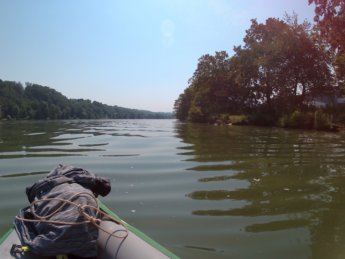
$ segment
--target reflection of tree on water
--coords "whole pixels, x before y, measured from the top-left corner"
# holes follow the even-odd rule
[[[202,164],[188,169],[200,173],[199,182],[205,183],[205,189],[192,192],[186,195],[191,198],[199,200],[218,201],[215,205],[221,208],[205,208],[193,211],[193,215],[208,216],[229,216],[258,217],[258,223],[247,225],[245,231],[255,233],[260,232],[292,229],[302,227],[307,227],[311,234],[311,245],[313,257],[318,258],[324,258],[331,255],[345,256],[345,158],[345,141],[342,136],[325,133],[294,131],[286,131],[279,129],[275,129],[244,127],[216,127],[203,125],[181,124],[177,126],[177,134],[188,146],[188,152],[180,153],[190,157],[186,160],[198,162]],[[223,183],[227,181],[243,181],[248,184],[244,187],[237,187],[217,189],[217,183]],[[243,205],[239,207],[237,201],[242,201]],[[207,172],[207,178],[203,175]]]
[[[328,178],[324,179],[320,179],[320,184],[324,184],[328,186],[329,193],[325,194],[326,193],[319,194],[319,198],[325,200],[326,204],[317,211],[312,212],[310,219],[310,228],[313,245],[313,253],[319,258],[333,258],[329,255],[334,255],[338,258],[345,258],[345,246],[344,248],[345,240],[345,182],[344,167],[339,165],[338,165],[330,171]],[[336,168],[337,173],[332,172]]]

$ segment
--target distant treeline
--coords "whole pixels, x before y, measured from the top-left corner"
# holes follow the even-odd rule
[[[244,123],[266,125],[292,126],[309,128],[320,124],[317,118],[321,118],[331,127],[332,121],[345,122],[344,109],[340,109],[337,102],[345,91],[345,33],[344,29],[345,1],[320,1],[308,0],[315,3],[317,8],[315,17],[316,25],[312,25],[306,21],[299,23],[296,14],[286,15],[283,19],[269,18],[262,24],[253,18],[244,38],[244,46],[234,46],[234,55],[230,57],[226,51],[218,51],[213,55],[206,54],[200,58],[195,72],[189,81],[188,86],[175,102],[174,110],[177,118],[183,121],[215,123],[220,121],[231,122],[230,115],[241,115]]]
[[[24,87],[21,83],[12,81],[4,81],[0,80],[0,119],[32,119],[36,120],[57,119],[145,119],[161,119],[172,118],[172,113],[153,112],[106,105],[99,102],[81,99],[69,99],[60,93],[53,89],[48,87],[30,83],[26,83]]]

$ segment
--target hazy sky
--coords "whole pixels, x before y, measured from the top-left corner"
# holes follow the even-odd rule
[[[172,111],[174,102],[187,86],[187,82],[195,70],[199,58],[205,54],[213,54],[217,51],[225,50],[232,56],[233,46],[243,45],[243,38],[252,18],[257,18],[259,22],[263,22],[269,17],[283,18],[285,12],[290,14],[294,11],[299,15],[299,19],[311,21],[314,14],[314,6],[308,6],[308,0],[155,0],[34,0],[27,1],[17,0],[0,0],[0,79],[5,80],[36,83],[54,88],[69,98],[80,98],[94,100],[107,104],[156,111]]]

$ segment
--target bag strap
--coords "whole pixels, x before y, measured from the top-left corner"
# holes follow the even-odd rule
[[[26,191],[27,196],[30,203],[34,201],[35,197],[39,197],[44,194],[48,192],[55,187],[61,184],[68,183],[72,183],[76,182],[73,179],[66,177],[62,175],[60,175],[53,177],[45,178],[42,180],[37,182],[33,185],[32,186],[27,188]]]

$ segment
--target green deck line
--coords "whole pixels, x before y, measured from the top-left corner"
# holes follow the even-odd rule
[[[3,243],[14,230],[14,228],[12,227],[1,237],[0,238],[0,245]]]

